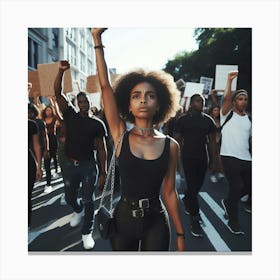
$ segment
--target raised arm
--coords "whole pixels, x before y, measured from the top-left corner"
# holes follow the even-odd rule
[[[63,115],[66,110],[68,106],[67,102],[63,95],[61,94],[62,88],[61,83],[62,85],[62,80],[64,72],[68,69],[70,68],[70,63],[69,65],[68,61],[60,61],[59,66],[58,72],[54,83],[54,89],[57,103],[58,103],[59,108]]]
[[[233,79],[237,77],[238,75],[238,71],[233,71],[228,73],[227,81],[225,91],[225,93],[222,105],[222,110],[221,108],[222,115],[225,115],[231,110],[232,106],[232,100],[231,87]]]
[[[106,63],[104,56],[104,52],[103,48],[101,35],[107,28],[92,28],[91,31],[95,47],[95,53],[96,59],[97,69],[99,80],[100,85],[102,93],[102,97],[105,115],[108,123],[111,134],[115,144],[116,144],[121,134],[125,130],[125,126],[124,122],[120,119],[118,110],[112,87],[109,81],[108,71]]]

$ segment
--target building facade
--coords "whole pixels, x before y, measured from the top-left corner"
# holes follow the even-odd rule
[[[89,28],[28,28],[28,70],[37,70],[37,64],[42,64],[55,62],[61,60],[68,60],[71,66],[71,73],[73,84],[73,88],[74,92],[81,91],[85,91],[87,77],[96,73],[96,67],[91,33]]]

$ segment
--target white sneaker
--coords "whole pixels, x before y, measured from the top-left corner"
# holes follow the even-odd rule
[[[82,235],[82,237],[83,245],[84,249],[88,250],[93,248],[95,244],[95,242],[92,236],[92,232],[88,233],[90,234]]]
[[[223,179],[225,177],[223,173],[220,172],[218,173],[217,174],[218,179]]]
[[[44,193],[48,193],[52,192],[52,186],[46,185],[44,189]]]
[[[210,176],[210,181],[213,183],[217,183],[218,182],[217,178],[213,175]]]
[[[79,213],[73,212],[71,219],[70,224],[71,227],[75,227],[78,226],[81,221],[84,214],[84,210]]]
[[[60,205],[64,205],[62,206],[67,205],[66,199],[65,198],[65,194],[62,194],[60,200]]]
[[[59,174],[58,173],[54,173],[52,176],[54,180],[55,179],[59,178]]]

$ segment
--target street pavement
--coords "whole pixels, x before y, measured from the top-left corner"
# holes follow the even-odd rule
[[[229,254],[237,252],[247,254],[251,254],[252,248],[252,219],[251,214],[244,211],[242,203],[240,201],[240,224],[245,233],[244,235],[235,235],[230,232],[226,226],[226,221],[220,199],[225,198],[227,191],[227,180],[223,179],[217,183],[210,182],[209,173],[207,173],[203,186],[199,194],[200,213],[203,223],[203,237],[195,237],[191,235],[189,215],[184,213],[184,206],[180,198],[180,209],[184,227],[186,234],[186,244],[187,252],[214,253],[225,253]],[[45,172],[41,181],[35,183],[32,199],[32,214],[31,227],[28,234],[28,250],[30,254],[41,252],[85,252],[82,245],[81,234],[81,226],[73,228],[69,225],[72,213],[70,206],[66,205],[61,205],[60,200],[64,192],[64,186],[59,167],[59,177],[52,180],[53,191],[48,194],[44,193],[44,188],[46,184]],[[97,230],[94,230],[93,235],[95,242],[95,246],[90,253],[99,252],[110,252],[111,250],[109,241],[101,238]],[[181,199],[185,188],[186,188],[185,181],[177,174],[176,179],[176,184],[178,193]],[[176,251],[176,234],[171,221],[171,244],[170,251]],[[101,190],[96,190],[95,194],[96,198],[96,207],[98,207],[101,194]],[[119,192],[115,192],[114,203],[119,199]]]

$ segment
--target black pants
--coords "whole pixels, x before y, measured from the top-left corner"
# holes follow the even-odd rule
[[[241,197],[247,194],[249,195],[249,201],[251,201],[252,183],[252,166],[251,161],[247,161],[238,159],[233,157],[223,156],[222,155],[222,159],[224,170],[225,175],[229,185],[228,194],[226,200],[225,200],[228,213],[229,221],[231,222],[238,223],[238,208],[240,197]]]
[[[28,226],[32,225],[31,224],[32,203],[32,194],[34,185],[36,178],[36,165],[35,161],[31,155],[29,153],[28,155]]]
[[[110,240],[113,252],[114,251],[168,251],[170,244],[170,227],[168,217],[165,209],[161,206],[155,207],[145,211],[144,217],[140,218],[134,218],[132,215],[132,211],[131,207],[121,200],[117,205],[114,212],[115,221],[116,221],[117,234]]]
[[[186,159],[182,158],[182,162],[186,181],[187,185],[187,188],[185,192],[185,201],[187,202],[189,211],[191,216],[197,216],[199,213],[199,209],[198,194],[203,184],[207,169],[208,163],[207,159],[196,159],[192,158]]]
[[[52,135],[48,135],[49,139],[49,155],[50,155],[49,159],[44,159],[44,165],[46,172],[46,177],[47,185],[51,185],[51,169],[50,167],[51,159],[53,159],[55,170],[57,174],[58,169],[57,156],[57,151],[58,147],[57,140],[55,135],[51,134]]]

